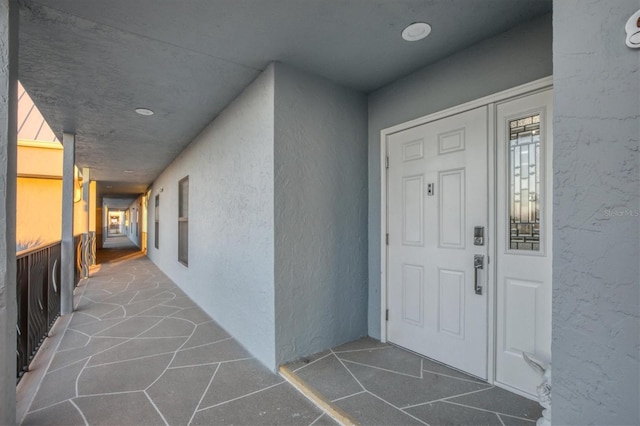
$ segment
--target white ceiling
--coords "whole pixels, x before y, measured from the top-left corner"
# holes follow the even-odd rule
[[[141,193],[193,138],[273,60],[305,70],[366,93],[373,91],[416,70],[487,38],[551,11],[551,0],[101,0],[21,0],[20,43],[20,79],[60,139],[62,130],[77,133],[76,161],[79,166],[92,168],[92,178],[101,181],[100,193]],[[426,40],[410,43],[402,40],[400,34],[405,25],[417,21],[426,21],[432,25],[432,33]],[[155,110],[153,117],[144,117],[133,113],[138,106]]]

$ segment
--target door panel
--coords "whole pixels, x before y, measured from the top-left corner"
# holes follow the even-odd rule
[[[497,137],[497,225],[497,250],[496,383],[533,397],[541,378],[523,361],[523,351],[546,363],[551,361],[551,263],[552,255],[551,234],[552,212],[552,90],[540,93],[499,104],[496,111]]]
[[[388,259],[388,297],[389,319],[387,325],[387,340],[482,378],[487,378],[487,295],[474,292],[474,255],[484,255],[486,260],[487,246],[473,246],[473,226],[487,227],[487,108],[483,107],[388,135],[387,147],[389,159],[387,211],[389,236]],[[487,278],[486,267],[477,273],[481,285],[486,288]]]

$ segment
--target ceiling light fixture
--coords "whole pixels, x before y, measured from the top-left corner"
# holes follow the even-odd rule
[[[144,116],[150,116],[154,114],[155,113],[151,110],[146,108],[136,108],[135,111],[137,113]]]
[[[124,173],[133,173],[133,171],[131,170],[124,170]]]
[[[402,38],[406,41],[417,41],[426,38],[431,32],[431,26],[424,22],[414,22],[406,27],[402,32]]]

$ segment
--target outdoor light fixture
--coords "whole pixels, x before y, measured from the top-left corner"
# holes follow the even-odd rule
[[[402,32],[402,38],[406,41],[417,41],[426,38],[431,32],[431,26],[424,22],[414,22],[406,27]]]
[[[151,110],[146,108],[136,108],[135,111],[137,113],[144,116],[150,116],[154,114],[155,113]]]

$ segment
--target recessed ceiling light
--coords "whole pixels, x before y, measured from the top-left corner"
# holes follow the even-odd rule
[[[133,173],[133,171],[131,170],[124,170],[124,173]]]
[[[407,26],[402,32],[402,38],[407,41],[417,41],[422,39],[428,36],[431,32],[431,26],[424,22],[416,22]]]
[[[151,110],[146,108],[136,108],[135,111],[137,113],[144,116],[150,116],[154,114],[155,113]]]

